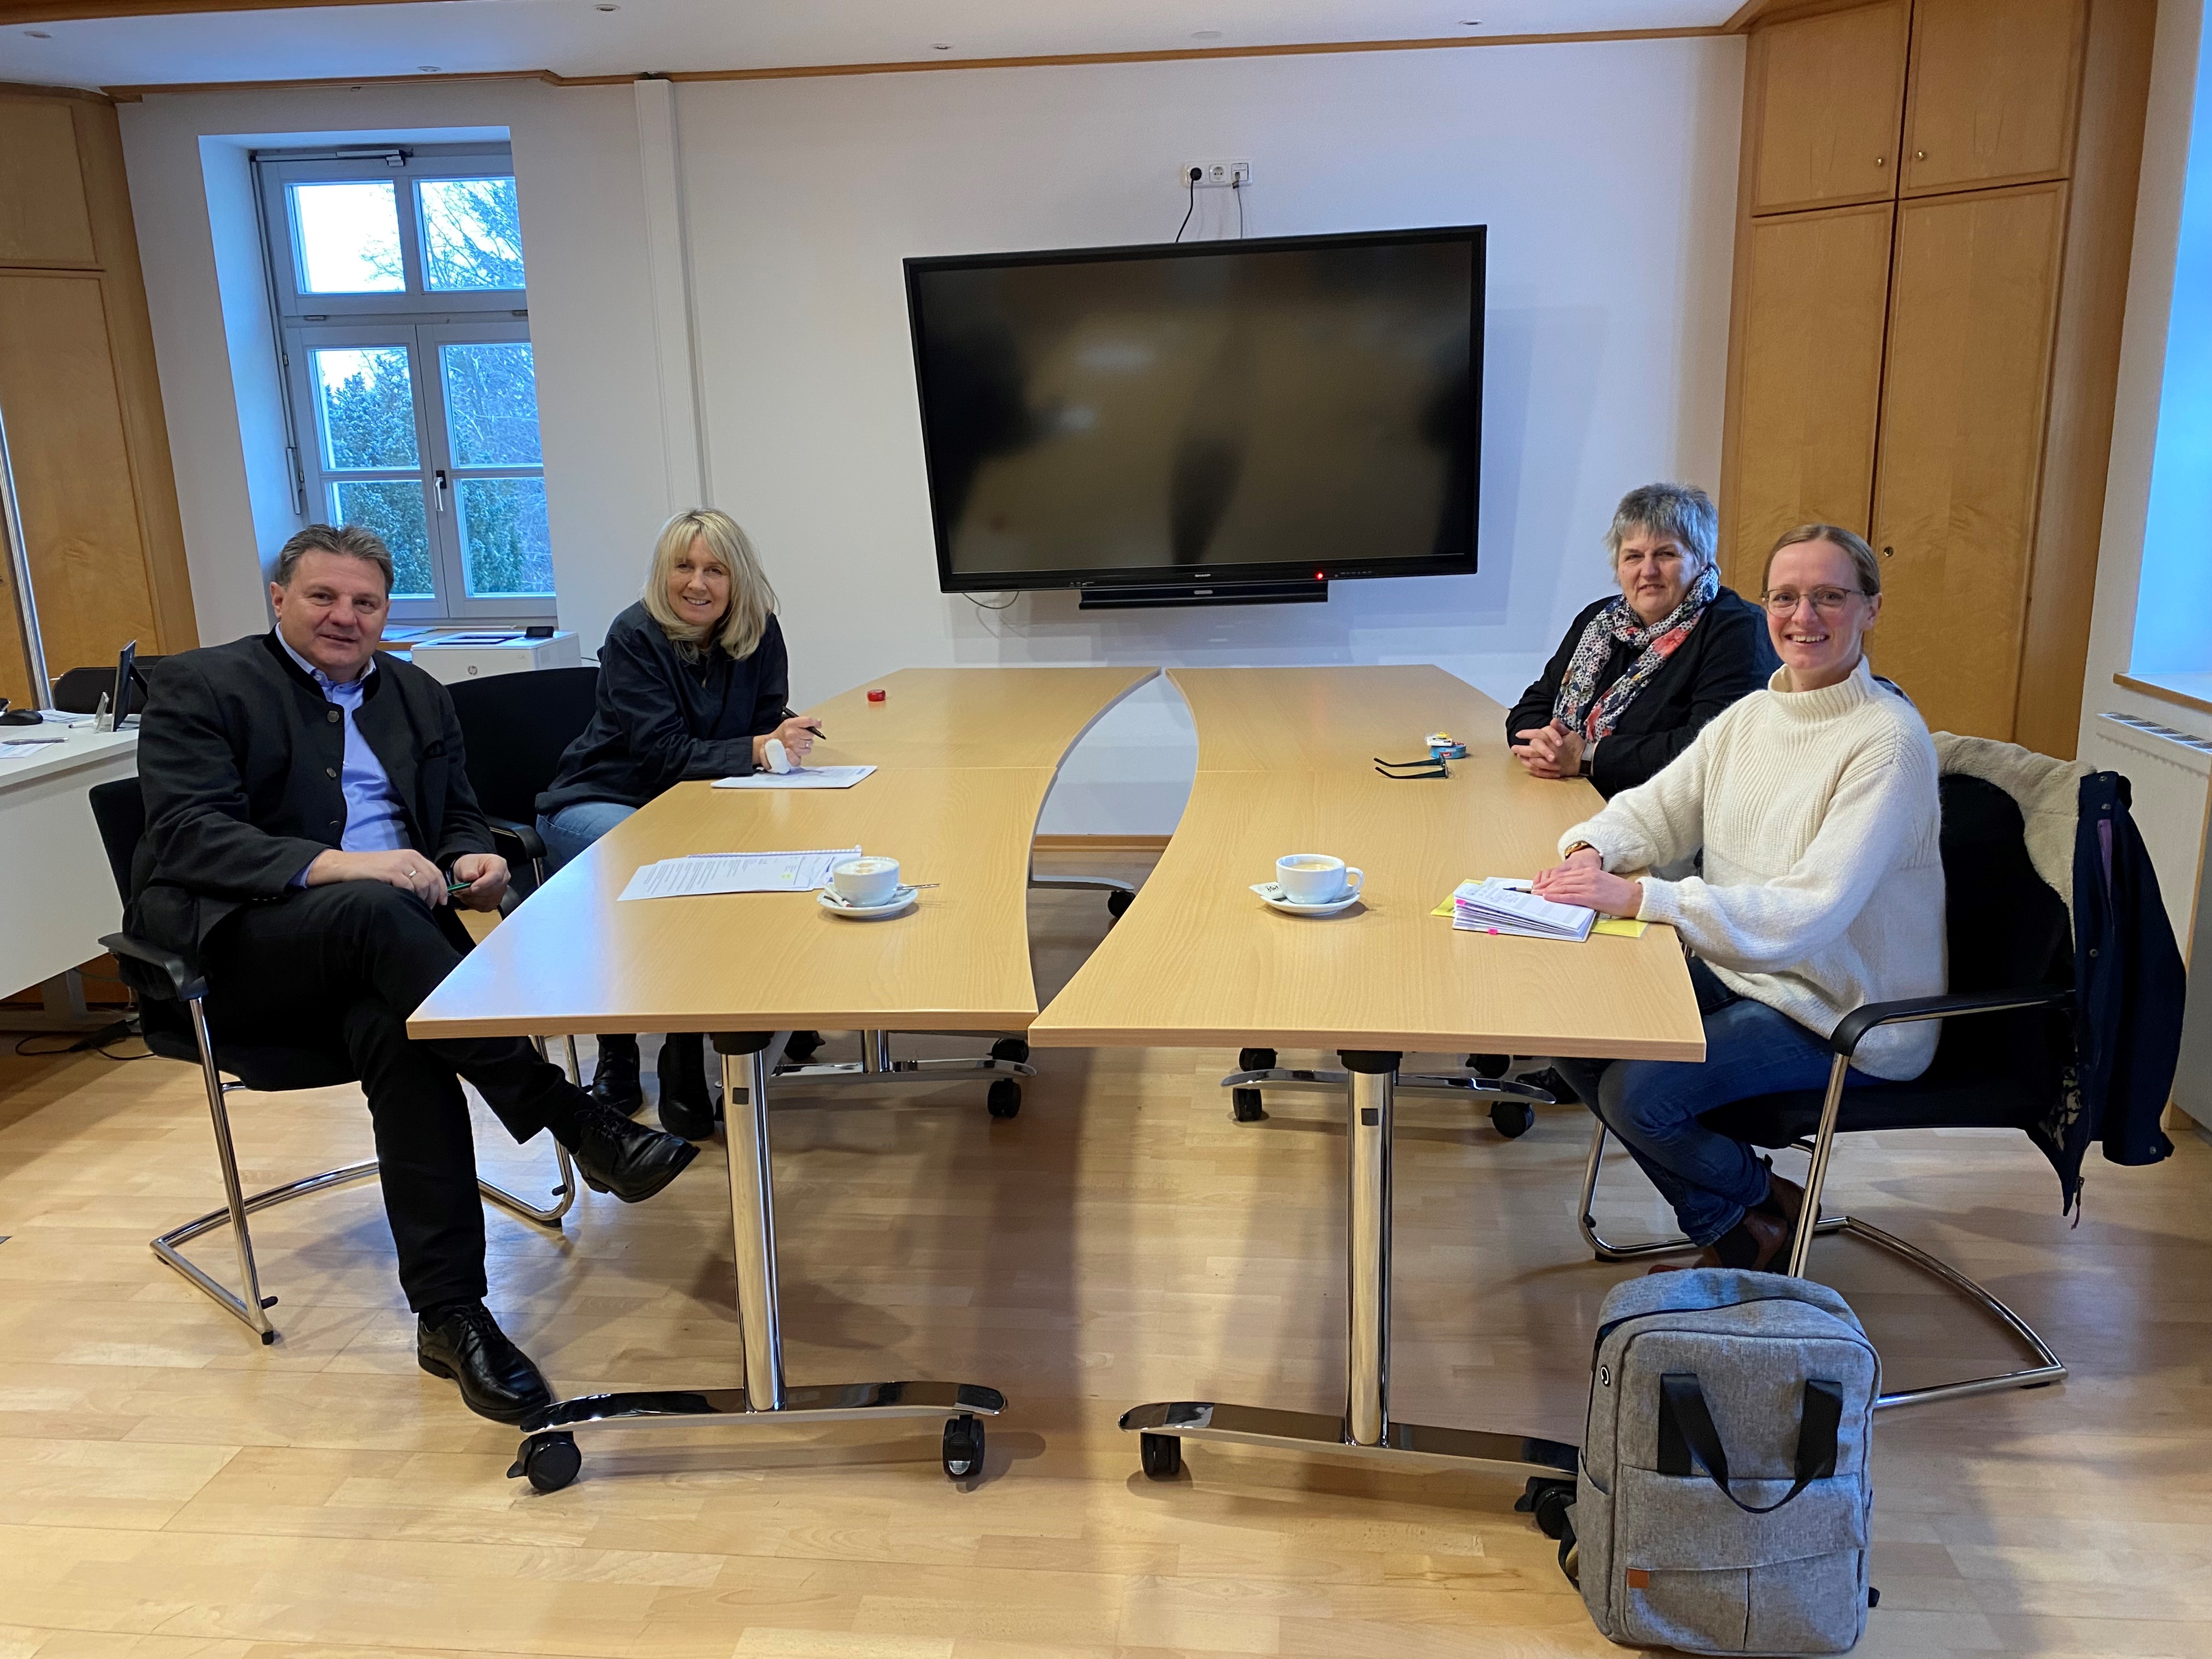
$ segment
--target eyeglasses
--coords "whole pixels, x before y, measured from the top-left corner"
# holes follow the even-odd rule
[[[1831,587],[1820,587],[1802,594],[1795,590],[1771,591],[1763,596],[1764,604],[1770,612],[1778,617],[1794,614],[1802,599],[1809,599],[1817,612],[1826,617],[1839,614],[1851,599],[1863,596],[1861,591]]]
[[[1417,760],[1401,763],[1387,761],[1379,757],[1373,757],[1376,770],[1386,777],[1407,780],[1447,778],[1450,775],[1448,765],[1443,759],[1431,756]]]

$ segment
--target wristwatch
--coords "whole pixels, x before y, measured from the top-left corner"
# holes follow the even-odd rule
[[[1601,869],[1603,866],[1603,855],[1601,849],[1585,841],[1577,841],[1568,847],[1562,854],[1562,863],[1572,859],[1575,854],[1582,850],[1600,851]]]

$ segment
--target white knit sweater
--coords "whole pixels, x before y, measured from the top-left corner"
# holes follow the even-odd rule
[[[1560,848],[1586,841],[1613,872],[1660,866],[1703,849],[1703,876],[1672,882],[1644,877],[1640,919],[1668,923],[1727,985],[1826,1036],[1848,1012],[1863,1004],[1942,994],[1945,988],[1945,903],[1935,750],[1924,723],[1905,698],[1875,684],[1864,660],[1844,684],[1808,693],[1785,690],[1787,670],[1713,720],[1683,753],[1646,783],[1615,796],[1598,816],[1565,832]],[[1858,1047],[1856,1066],[1882,1079],[1907,1080],[1924,1071],[1936,1048],[1936,1021],[1878,1028]]]

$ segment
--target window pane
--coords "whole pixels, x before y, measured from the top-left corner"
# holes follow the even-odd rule
[[[528,343],[448,344],[441,348],[449,432],[454,464],[459,466],[538,465],[542,463],[532,349]]]
[[[394,346],[316,349],[313,353],[314,386],[322,413],[326,465],[332,470],[412,466],[419,465],[408,348]]]
[[[405,289],[393,183],[380,181],[291,185],[289,193],[299,252],[302,291],[313,293],[398,292]]]
[[[422,487],[417,480],[341,483],[331,486],[337,523],[368,528],[383,539],[395,562],[393,599],[435,598]]]
[[[512,177],[427,180],[420,184],[426,288],[434,291],[522,289],[526,283],[515,183]]]
[[[471,597],[550,596],[555,592],[543,478],[471,478],[459,481],[457,489],[467,587]]]

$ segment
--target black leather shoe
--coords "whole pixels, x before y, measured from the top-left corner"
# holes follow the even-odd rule
[[[664,1038],[657,1066],[659,1087],[659,1114],[664,1128],[690,1141],[708,1140],[713,1134],[718,1115],[706,1074],[703,1036],[697,1033],[672,1034]]]
[[[626,1115],[635,1115],[646,1102],[641,1079],[641,1059],[638,1038],[633,1035],[604,1035],[598,1037],[598,1058],[589,1092],[591,1099]]]
[[[587,1186],[598,1192],[610,1192],[626,1203],[640,1203],[661,1191],[697,1156],[697,1148],[684,1139],[634,1122],[595,1103],[586,1102],[577,1110],[577,1143],[569,1149]]]
[[[417,1355],[420,1368],[433,1376],[457,1382],[464,1403],[476,1413],[502,1423],[515,1425],[552,1401],[551,1392],[538,1369],[503,1333],[482,1302],[447,1304],[418,1320]]]

